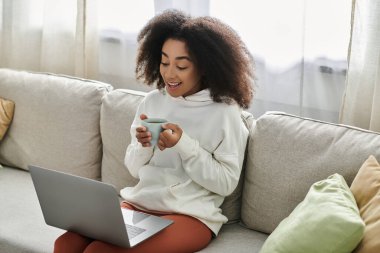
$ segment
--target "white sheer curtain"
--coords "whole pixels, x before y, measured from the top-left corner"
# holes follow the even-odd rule
[[[348,124],[375,131],[380,132],[380,2],[376,0],[355,0],[353,6],[353,16],[351,42],[349,62],[349,66],[346,84],[346,88],[341,111],[340,119],[342,123]]]
[[[144,0],[136,1],[137,6],[131,7],[129,2],[120,0],[102,0],[103,4],[101,13],[105,14],[100,18],[101,42],[100,76],[102,80],[113,83],[116,87],[121,88],[125,87],[134,89],[149,90],[146,86],[136,83],[134,76],[134,62],[136,54],[136,34],[145,22],[156,13],[168,8],[175,8],[180,9],[195,16],[210,15],[219,18],[233,27],[247,44],[256,61],[257,73],[257,93],[249,110],[257,117],[269,110],[284,111],[295,114],[334,122],[338,122],[340,105],[344,87],[347,64],[347,53],[349,41],[351,10],[351,4],[349,0],[291,0],[287,1],[277,0],[252,0],[248,1],[240,0],[170,0]],[[132,22],[131,17],[135,17]]]
[[[291,0],[287,1],[275,0],[260,1],[262,0],[241,1],[216,0],[211,2],[210,14],[224,20],[237,30],[248,45],[255,58],[257,67],[257,92],[250,110],[257,116],[268,110],[279,110],[294,114],[328,121],[337,122],[338,118],[346,71],[346,62],[349,40],[351,3],[347,0]]]
[[[91,78],[98,78],[98,73],[97,54],[98,50],[97,45],[96,13],[97,9],[96,5],[96,1],[76,0],[1,0],[0,35],[0,67],[29,70],[52,72]]]
[[[194,16],[210,15],[219,18],[233,27],[247,44],[256,61],[257,83],[257,93],[249,110],[257,117],[269,110],[276,110],[334,122],[338,121],[340,104],[345,85],[346,61],[349,39],[351,11],[351,0],[265,0],[233,0],[141,0],[137,1],[109,0],[0,0],[1,9],[0,28],[0,67],[4,67],[61,73],[96,79],[110,83],[116,88],[127,88],[147,91],[151,89],[135,81],[136,36],[144,24],[157,13],[170,8],[180,9]]]

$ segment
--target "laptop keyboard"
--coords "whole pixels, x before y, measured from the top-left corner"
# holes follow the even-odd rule
[[[126,223],[127,231],[129,239],[131,239],[144,232],[145,231],[146,231],[145,229],[138,227],[127,224]]]

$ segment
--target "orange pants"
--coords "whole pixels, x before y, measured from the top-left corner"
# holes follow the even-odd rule
[[[208,227],[198,220],[189,216],[178,214],[171,214],[167,215],[158,215],[163,218],[172,219],[174,223],[154,236],[132,248],[124,248],[100,241],[96,241],[72,232],[67,232],[59,237],[55,242],[54,249],[54,253],[105,253],[103,252],[112,253],[148,253],[152,252],[157,253],[179,253],[196,252],[206,247],[211,240],[212,236],[212,232]],[[126,203],[122,203],[123,208],[140,211],[136,208]]]

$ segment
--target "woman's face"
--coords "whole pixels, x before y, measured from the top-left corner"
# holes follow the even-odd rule
[[[160,69],[160,73],[165,83],[166,90],[171,96],[176,97],[182,96],[185,97],[194,94],[201,90],[200,79],[200,75],[195,65],[188,52],[185,42],[173,39],[167,39],[163,45],[162,49]]]

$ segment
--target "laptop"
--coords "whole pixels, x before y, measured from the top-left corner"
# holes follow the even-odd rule
[[[123,247],[132,247],[149,238],[173,223],[173,221],[156,216],[119,207],[120,203],[117,192],[113,186],[102,182],[60,172],[36,166],[29,166],[32,179],[39,201],[46,224],[69,231],[75,232],[87,237],[106,242]]]

